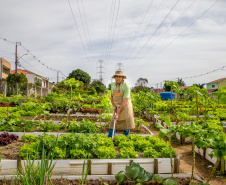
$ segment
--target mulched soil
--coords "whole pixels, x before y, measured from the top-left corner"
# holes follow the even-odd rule
[[[52,183],[54,185],[79,185],[79,180],[75,180],[59,179],[52,179]],[[116,185],[117,183],[117,181],[100,180],[86,180],[84,185],[107,185],[105,184],[112,185]],[[190,179],[188,178],[175,178],[179,183],[179,185],[189,185]],[[153,180],[147,183],[141,183],[144,185],[159,185],[159,183],[158,183]],[[137,184],[130,180],[128,180],[124,183],[122,184],[127,185],[132,185]],[[6,183],[3,183],[3,180],[0,180],[0,185],[11,185],[11,179],[10,181],[6,181]],[[46,185],[50,185],[51,183],[49,182],[47,182]],[[17,185],[21,185],[18,182],[14,184]],[[194,181],[197,182],[199,181]]]

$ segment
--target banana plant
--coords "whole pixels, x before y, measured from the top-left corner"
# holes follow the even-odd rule
[[[173,168],[172,153],[171,138],[177,131],[178,126],[172,126],[171,122],[170,117],[171,116],[167,115],[164,120],[168,127],[168,129],[164,128],[161,124],[157,123],[155,123],[156,128],[160,129],[160,133],[159,133],[158,137],[163,138],[165,135],[168,138],[169,142],[170,159],[171,166],[171,170],[172,178],[174,178],[173,175]]]

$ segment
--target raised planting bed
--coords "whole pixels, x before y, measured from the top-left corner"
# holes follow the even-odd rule
[[[54,174],[72,174],[77,175],[81,174],[84,160],[89,163],[92,163],[89,174],[114,174],[118,171],[125,169],[125,166],[133,162],[140,163],[143,168],[152,173],[170,173],[171,171],[169,152],[169,145],[162,140],[154,136],[147,136],[145,137],[137,135],[121,136],[116,135],[113,142],[111,138],[107,138],[106,135],[87,135],[63,134],[57,138],[52,135],[48,135],[44,134],[44,135],[36,137],[29,135],[22,138],[24,142],[27,141],[31,141],[28,143],[23,143],[27,145],[20,145],[20,151],[18,151],[18,156],[14,158],[15,160],[6,160],[4,150],[15,150],[8,145],[0,148],[3,150],[2,160],[1,164],[2,168],[1,174],[11,174],[13,169],[14,170],[20,167],[20,163],[23,167],[24,162],[19,157],[19,156],[24,160],[27,156],[27,151],[30,151],[31,157],[36,155],[40,156],[43,147],[49,152],[55,150],[54,156],[56,164],[54,170]],[[173,155],[173,164],[175,173],[179,173],[179,158],[176,154],[176,151],[172,149]],[[45,144],[40,147],[39,143]],[[90,160],[87,160],[87,156],[89,156]],[[16,145],[17,151],[19,147]]]
[[[158,174],[164,174],[171,173],[171,171],[170,158],[162,158],[150,159],[146,158],[144,159],[93,159],[85,160],[86,162],[91,163],[91,167],[88,174],[91,175],[111,175],[116,173],[119,171],[123,171],[127,165],[131,164],[133,162],[139,163],[141,167],[142,167],[147,171],[151,173]],[[69,175],[82,175],[82,171],[84,160],[80,159],[81,160],[77,159],[78,160],[53,160],[53,163],[56,163],[52,173],[55,175],[62,175],[60,174]],[[19,160],[2,160],[1,163],[1,170],[0,174],[3,175],[9,175],[13,174],[13,171],[17,171],[22,165],[23,168],[25,163],[26,165],[26,160],[22,160],[18,159]],[[179,173],[179,157],[175,157],[177,158],[173,158],[173,161],[174,173]],[[35,164],[37,164],[41,160],[37,160],[36,159]]]
[[[178,133],[176,133],[175,136],[180,142],[180,144],[191,143],[192,142],[191,138],[185,138],[181,135]],[[163,121],[157,118],[156,117],[156,122],[160,123],[164,128],[168,128],[167,124]],[[189,121],[185,121],[184,124],[190,125],[192,123]],[[177,123],[175,122],[171,122],[172,126],[177,125]]]
[[[213,164],[214,165],[216,163],[217,159],[216,157],[211,158],[209,155],[213,150],[212,148],[200,148],[196,146],[195,145],[195,150],[198,155],[203,156],[201,157],[207,160]],[[219,169],[220,167],[220,170],[224,173],[226,170],[226,162],[224,158],[222,158],[220,164]]]
[[[68,120],[66,116],[50,116],[48,117],[43,115],[42,117],[37,116],[29,119],[25,117],[23,118],[25,119],[10,119],[2,120],[1,124],[0,125],[0,131],[15,132],[65,132],[86,133],[108,133],[109,127],[109,115],[107,119],[101,119],[95,116],[69,116]],[[132,128],[130,134],[149,134],[153,135],[150,130],[151,128],[149,124],[145,126],[141,123],[133,129]],[[118,131],[116,132],[120,134],[124,132],[122,131]]]
[[[67,132],[8,132],[6,133],[12,134],[18,136],[18,139],[22,139],[20,138],[24,135],[29,135],[40,136],[44,134],[51,135],[55,135],[53,136],[58,137],[65,134],[70,134]],[[136,134],[136,135],[144,137],[148,136],[152,136],[154,134],[150,135],[152,134]],[[77,133],[75,134],[81,135],[85,134],[83,133]],[[97,135],[103,135],[103,133],[97,133]],[[115,134],[119,136],[124,135],[122,134],[117,134],[117,133]],[[0,135],[4,133],[6,132],[0,132]],[[109,133],[104,134],[107,136],[108,134]],[[93,135],[92,133],[91,135]]]

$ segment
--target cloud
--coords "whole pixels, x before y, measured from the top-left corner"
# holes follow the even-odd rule
[[[68,1],[53,0],[47,1],[41,0],[37,1],[31,0],[25,0],[17,1],[9,0],[0,2],[0,26],[1,24],[0,36],[16,42],[21,42],[41,63],[37,62],[32,56],[27,56],[23,57],[27,62],[21,61],[27,68],[36,70],[37,74],[40,71],[46,75],[52,76],[56,78],[56,71],[50,70],[41,64],[42,63],[51,68],[62,71],[66,76],[73,70],[79,68],[85,71],[91,75],[92,79],[98,78],[98,65],[97,61],[100,59],[104,60],[104,82],[106,85],[111,82],[111,77],[116,69],[117,63],[122,63],[129,83],[132,87],[139,77],[148,78],[150,86],[168,80],[180,77],[187,77],[204,73],[224,66],[224,62],[226,45],[226,6],[224,1],[219,1],[209,10],[202,17],[201,15],[215,2],[214,0],[198,1],[179,1],[177,5],[173,8],[174,4],[178,1],[149,1],[143,0],[139,1],[133,0],[110,1],[98,0],[94,1],[86,0],[70,1],[73,12],[76,22],[75,24]],[[15,44],[10,44],[0,39],[0,57],[4,57],[14,64]],[[219,71],[218,72],[197,78],[186,79],[186,83],[212,81],[218,78],[226,77],[223,72]],[[18,47],[18,52],[21,56],[26,52],[22,47]],[[117,9],[120,1],[118,16],[116,22]],[[114,9],[114,2],[116,2]],[[79,13],[80,8],[81,16]],[[77,1],[79,5],[78,9]]]

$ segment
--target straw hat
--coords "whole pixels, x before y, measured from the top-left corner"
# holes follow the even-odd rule
[[[116,77],[114,76],[122,76],[124,80],[125,78],[126,80],[126,77],[123,73],[122,71],[117,71],[114,73],[116,74],[111,77],[114,78]]]

